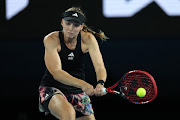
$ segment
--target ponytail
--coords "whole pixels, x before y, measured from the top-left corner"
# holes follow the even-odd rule
[[[99,33],[96,32],[87,27],[88,26],[84,24],[84,26],[82,30],[85,32],[89,32],[97,36],[98,37],[102,39],[100,40],[106,41],[106,39],[110,39],[104,34],[105,33],[100,30]]]

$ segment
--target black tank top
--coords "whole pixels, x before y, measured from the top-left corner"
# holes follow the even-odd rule
[[[77,42],[76,47],[74,50],[71,50],[65,45],[64,40],[64,36],[62,32],[59,32],[59,37],[61,45],[61,51],[58,53],[60,57],[62,65],[62,70],[66,71],[67,72],[71,75],[75,77],[80,79],[85,80],[85,75],[83,69],[82,56],[83,58],[84,53],[82,52],[81,45],[81,35],[79,34],[77,38]],[[45,73],[41,81],[41,86],[49,86],[54,87],[60,90],[65,93],[70,94],[75,94],[84,92],[82,90],[82,89],[71,86],[66,85],[54,79],[50,72],[46,69]]]

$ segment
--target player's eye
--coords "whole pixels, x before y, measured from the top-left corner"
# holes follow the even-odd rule
[[[67,21],[66,20],[66,25],[69,25],[67,26],[71,25],[71,23]]]
[[[79,27],[81,25],[77,23],[74,23],[75,28],[76,27]]]

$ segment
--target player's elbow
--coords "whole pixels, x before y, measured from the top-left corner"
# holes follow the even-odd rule
[[[61,77],[62,73],[62,69],[54,69],[54,71],[53,69],[51,73],[54,79],[57,80]]]

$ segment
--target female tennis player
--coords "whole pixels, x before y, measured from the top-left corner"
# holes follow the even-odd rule
[[[45,62],[47,69],[43,77],[39,88],[40,96],[40,102],[39,107],[41,112],[49,112],[57,118],[61,120],[95,120],[94,114],[89,96],[95,95],[100,96],[106,94],[101,92],[104,87],[104,83],[107,76],[106,71],[97,41],[93,34],[94,34],[103,39],[107,39],[103,32],[97,33],[88,28],[85,24],[86,19],[84,14],[81,9],[76,7],[72,7],[67,10],[63,13],[62,18],[61,24],[63,29],[59,32],[60,31],[53,32],[49,34],[44,38],[45,54]],[[97,79],[97,84],[95,89],[93,86],[85,81],[85,75],[83,70],[82,59],[83,55],[88,52],[89,52],[96,73]],[[76,118],[76,113],[80,113],[82,117]]]

